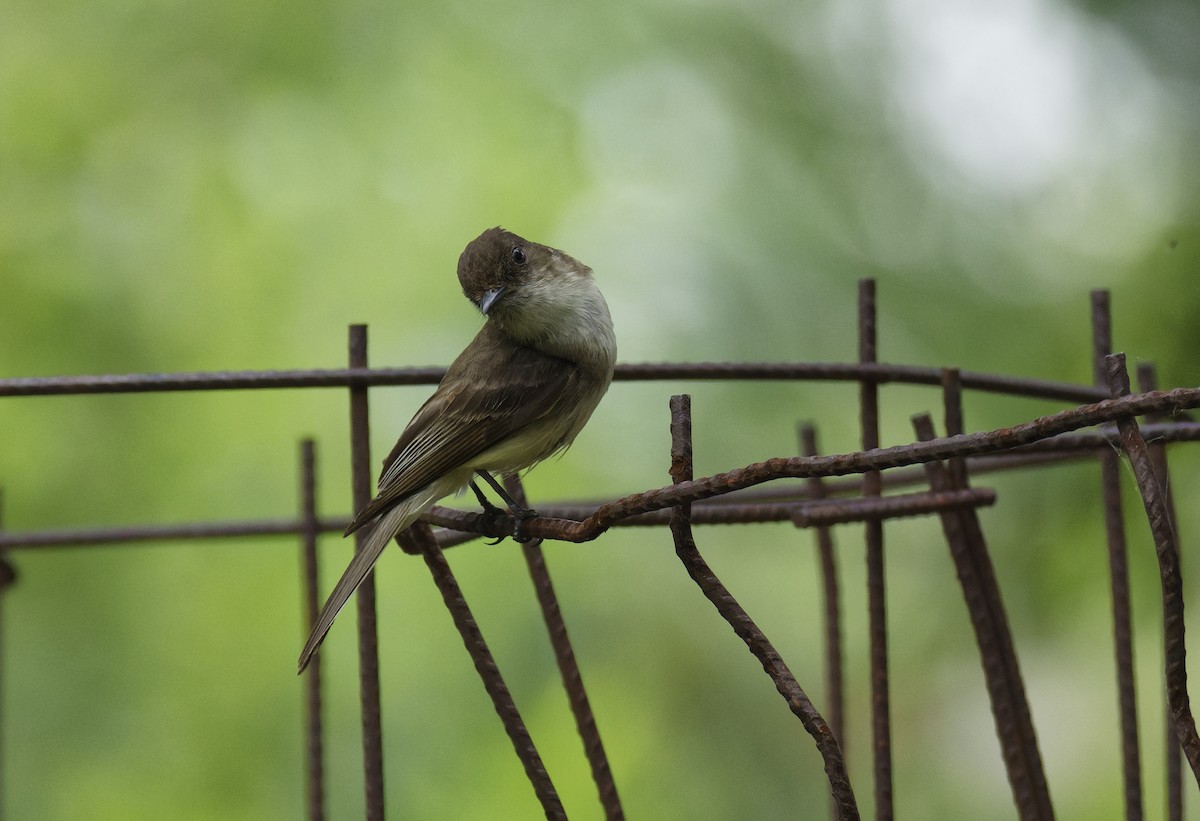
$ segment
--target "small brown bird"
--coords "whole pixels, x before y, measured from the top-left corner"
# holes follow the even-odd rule
[[[611,382],[616,356],[616,342],[608,307],[587,266],[559,250],[528,241],[497,226],[484,232],[467,246],[458,261],[458,277],[464,293],[486,317],[485,325],[449,368],[435,392],[410,421],[385,463],[376,497],[357,514],[345,534],[375,523],[328,599],[298,660],[302,673],[343,606],[369,572],[388,543],[440,499],[468,487],[477,472],[492,482],[490,472],[523,470],[569,446],[590,417]],[[519,520],[524,511],[513,509]]]

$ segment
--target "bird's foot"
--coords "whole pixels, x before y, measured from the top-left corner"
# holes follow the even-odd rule
[[[523,507],[512,511],[514,522],[514,527],[512,537],[516,542],[524,544],[534,539],[524,533],[524,524],[527,520],[538,518],[539,514],[533,509]]]
[[[506,515],[507,511],[496,506],[488,499],[472,479],[469,485],[483,510],[482,515],[490,519],[497,516]],[[488,546],[498,544],[506,538],[505,534],[496,537],[494,541],[487,542]]]
[[[525,507],[518,502],[486,471],[475,471],[483,479],[498,493],[508,506],[508,511],[501,510],[490,502],[472,479],[470,486],[484,510],[485,515],[502,515],[508,512],[514,519],[514,527],[511,536],[517,543],[524,543],[533,539],[524,533],[524,522],[530,519],[537,518],[539,514],[535,510]],[[498,536],[490,545],[499,544],[506,536]]]

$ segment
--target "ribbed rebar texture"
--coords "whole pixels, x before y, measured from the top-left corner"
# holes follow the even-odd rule
[[[1003,756],[1019,817],[1025,821],[1049,821],[1054,815],[1030,711],[997,581],[978,519],[969,508],[942,513],[942,525],[974,631]],[[935,462],[925,465],[931,488],[945,491],[955,484],[953,472]],[[926,413],[912,418],[918,438],[929,439],[934,435],[932,420]]]
[[[844,714],[845,689],[839,579],[831,526],[822,523],[814,528],[823,597],[825,676],[828,724],[845,757],[847,739],[845,731]],[[799,430],[801,455],[814,456],[819,452],[815,427],[811,424],[803,424]],[[824,481],[816,476],[806,480],[806,487],[813,499],[819,501],[828,497]],[[839,816],[839,805],[831,796],[830,810],[832,819]]]
[[[1180,743],[1199,786],[1200,784],[1200,744],[1187,690],[1184,601],[1175,536],[1161,486],[1155,472],[1146,443],[1134,418],[1129,416],[1117,419],[1124,449],[1130,460],[1154,540],[1160,571],[1162,594],[1167,699]],[[1106,357],[1107,381],[1114,397],[1128,394],[1130,387],[1124,354],[1114,354]]]
[[[364,779],[366,816],[369,821],[384,821],[384,780],[382,730],[375,585],[372,571],[359,586],[355,594],[356,605]],[[368,392],[365,384],[352,383],[349,392],[351,449],[352,493],[355,510],[360,510],[371,500],[371,475]],[[351,325],[350,329],[349,356],[351,369],[364,369],[368,366],[366,325]],[[366,535],[360,531],[355,534],[355,549],[360,550]]]
[[[1132,612],[1125,528],[1120,483],[1120,460],[1116,450],[1099,450],[1101,497],[1104,515],[1113,621],[1114,649],[1119,714],[1123,787],[1126,821],[1141,821],[1143,811],[1134,663]],[[1097,386],[1104,388],[1107,380],[1105,359],[1112,351],[1112,334],[1108,291],[1096,290],[1091,293],[1093,340],[1093,370]]]
[[[1165,705],[1165,721],[1164,748],[1166,771],[1167,821],[1183,821],[1183,786],[1181,749],[1169,705]],[[1166,443],[1152,429],[1163,426],[1153,423],[1167,421],[1161,414],[1154,414],[1147,417],[1154,422],[1140,426],[1148,445],[1149,453],[1158,479],[1171,528],[1178,540],[1180,534],[1176,516],[1172,485],[1168,480],[1169,474]],[[1148,362],[1140,362],[1136,368],[1138,388],[1141,392],[1157,390],[1157,374],[1154,365]]]
[[[130,374],[0,378],[0,397],[218,390],[349,387],[353,385],[371,386],[430,385],[438,383],[445,374],[445,367],[389,368],[371,369],[353,366],[346,369],[322,369],[271,371],[205,372],[158,374]],[[871,363],[769,363],[710,362],[704,363],[621,363],[615,368],[615,381],[708,380],[805,381],[859,381],[867,377],[878,383],[938,384],[940,369],[932,367]],[[1103,398],[1105,394],[1091,387],[1059,382],[994,374],[963,372],[964,387],[985,391],[1056,400],[1086,402]]]
[[[300,465],[301,470],[300,501],[302,592],[302,610],[305,615],[301,637],[306,637],[317,620],[320,602],[317,550],[317,541],[320,530],[316,506],[315,442],[311,439],[304,439],[301,444]],[[322,728],[322,681],[320,655],[316,654],[311,661],[303,680],[305,692],[305,719],[304,723],[306,763],[305,771],[307,806],[307,816],[310,821],[325,821],[323,733]]]
[[[1168,731],[1167,818],[1183,819],[1181,750],[1200,785],[1200,745],[1187,691],[1183,586],[1164,444],[1200,440],[1200,425],[1183,410],[1200,407],[1200,387],[1156,391],[1150,368],[1139,372],[1142,394],[1130,395],[1123,357],[1113,356],[1108,292],[1092,293],[1094,385],[1078,384],[878,362],[874,282],[862,280],[858,292],[858,361],[851,363],[621,363],[616,380],[738,380],[854,382],[858,405],[846,389],[826,410],[843,418],[859,414],[860,451],[819,455],[812,428],[803,430],[801,453],[748,464],[698,479],[692,476],[690,399],[672,399],[672,483],[612,499],[537,504],[541,516],[524,522],[524,554],[606,819],[623,819],[624,813],[539,539],[588,543],[615,526],[669,526],[677,554],[695,583],[750,650],[813,739],[824,763],[835,819],[859,817],[841,745],[850,714],[867,724],[866,688],[870,688],[871,751],[862,750],[862,776],[872,769],[875,816],[887,820],[893,816],[893,755],[904,770],[904,743],[893,749],[885,557],[904,562],[910,543],[884,546],[883,521],[904,516],[939,515],[976,638],[1000,747],[1021,819],[1052,819],[1050,794],[1010,629],[976,509],[996,502],[994,490],[970,486],[982,473],[1095,459],[1100,461],[1113,620],[1125,819],[1143,817],[1129,574],[1121,497],[1119,448],[1129,455],[1155,546],[1161,580]],[[828,725],[766,637],[707,565],[696,547],[692,525],[771,522],[814,528],[821,577],[824,647],[825,679]],[[349,366],[330,370],[253,371],[0,379],[0,397],[264,389],[334,389],[348,391],[353,505],[360,509],[372,496],[367,389],[377,386],[434,384],[446,371],[440,367],[369,369],[365,326],[351,326]],[[0,620],[13,574],[12,550],[292,535],[301,542],[302,618],[310,625],[320,602],[316,549],[318,534],[343,531],[348,517],[318,517],[314,444],[302,442],[299,513],[276,519],[0,533]],[[512,516],[480,513],[434,506],[400,541],[402,549],[424,558],[547,818],[566,818],[562,804],[441,549],[478,537],[511,535]],[[373,575],[356,593],[365,805],[367,819],[384,818],[384,777],[380,679]],[[862,523],[865,536],[865,604],[867,633],[851,644],[866,648],[855,663],[870,670],[853,711],[845,703],[843,558],[835,550],[831,527],[848,522]],[[917,416],[917,442],[881,448],[880,387],[889,383],[941,386],[947,436],[936,438],[929,417]],[[322,680],[330,677],[317,655],[303,683],[307,818],[324,819],[328,799],[322,747]],[[962,394],[964,388],[1053,401],[1056,412],[996,430],[964,433]],[[797,816],[813,817],[823,809],[823,796],[807,797]],[[0,621],[0,687],[3,682],[4,624]],[[902,800],[913,786],[899,776],[895,783]],[[754,551],[752,538],[739,549]]]
[[[567,816],[554,786],[505,682],[443,553],[426,525],[418,523],[409,530],[413,542],[419,548],[468,651],[479,675],[539,801],[547,819],[566,821]]]
[[[882,520],[867,520],[864,525],[870,670],[875,812],[876,821],[890,821],[894,814],[891,738],[890,695],[888,655],[885,567]],[[858,301],[859,363],[867,365],[877,362],[877,344],[875,290],[874,279],[859,280]],[[863,379],[859,384],[859,399],[861,446],[863,451],[876,450],[880,445],[878,384],[873,380]],[[878,470],[868,470],[863,477],[863,494],[868,499],[882,495],[882,480]]]
[[[624,813],[610,765],[601,738],[560,606],[539,540],[533,539],[521,546],[550,638],[561,677],[576,724],[607,821],[619,821],[624,818]],[[528,507],[525,491],[518,477],[513,473],[504,478],[506,489],[515,501]]]
[[[759,661],[790,708],[813,738],[824,761],[839,819],[846,821],[860,817],[838,741],[826,722],[811,702],[771,643],[705,562],[696,547],[685,502],[675,509],[670,525],[677,553],[690,576]],[[678,482],[689,481],[692,473],[690,396],[673,396],[670,403],[672,440],[670,475]]]

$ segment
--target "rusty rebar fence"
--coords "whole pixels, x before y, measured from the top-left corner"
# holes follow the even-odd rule
[[[878,360],[874,282],[865,279],[859,286],[857,363],[623,364],[617,368],[617,381],[680,380],[842,381],[858,383],[861,451],[822,456],[812,424],[800,426],[800,455],[784,455],[702,478],[693,477],[691,401],[685,394],[670,399],[671,463],[663,468],[671,482],[609,501],[537,504],[541,517],[524,522],[526,561],[604,816],[616,820],[626,815],[541,548],[543,539],[582,543],[624,526],[667,527],[684,570],[758,661],[823,758],[833,818],[860,817],[852,781],[861,788],[867,773],[850,773],[843,751],[846,705],[844,598],[833,536],[837,524],[864,523],[869,645],[872,784],[876,819],[893,817],[892,722],[894,707],[889,680],[885,524],[898,517],[938,516],[975,636],[998,741],[1019,818],[1050,819],[1055,814],[1009,621],[977,511],[997,501],[993,489],[972,486],[972,479],[1000,470],[1035,467],[1081,459],[1098,459],[1107,538],[1125,819],[1141,819],[1143,808],[1125,523],[1119,486],[1120,454],[1128,459],[1140,493],[1160,572],[1165,702],[1167,706],[1168,818],[1182,818],[1184,760],[1200,785],[1200,743],[1188,696],[1178,535],[1167,468],[1167,444],[1200,440],[1200,427],[1185,411],[1200,406],[1200,387],[1157,390],[1151,366],[1138,368],[1139,393],[1132,393],[1123,355],[1113,354],[1108,293],[1092,293],[1094,386],[936,368],[885,364]],[[694,526],[785,521],[814,532],[823,601],[824,713],[818,710],[771,641],[702,557]],[[354,505],[361,506],[371,495],[368,413],[370,387],[434,383],[444,374],[440,368],[370,369],[365,326],[351,326],[347,369],[0,379],[0,397],[180,391],[340,388],[348,391]],[[446,549],[482,537],[498,538],[514,530],[510,515],[435,507],[400,541],[403,550],[423,557],[547,818],[567,818],[561,800],[445,556]],[[146,541],[292,535],[299,539],[304,621],[314,620],[322,593],[317,574],[317,536],[343,530],[348,516],[320,517],[316,507],[315,444],[301,442],[299,516],[255,521],[0,533],[0,620],[4,594],[15,581],[19,551]],[[384,766],[374,588],[369,577],[357,594],[364,799],[367,819],[384,819]],[[928,413],[913,417],[914,442],[885,448],[880,445],[881,386],[892,383],[938,386],[941,392],[943,437]],[[963,393],[972,390],[1053,400],[1073,406],[1011,427],[968,433],[963,416]],[[318,654],[304,677],[307,817],[324,819],[326,801],[322,671]],[[507,476],[509,491],[523,499],[521,483]],[[0,664],[6,662],[0,621]]]

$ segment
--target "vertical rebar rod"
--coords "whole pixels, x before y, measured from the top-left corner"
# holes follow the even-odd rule
[[[941,383],[943,399],[943,422],[947,437],[965,433],[965,418],[963,406],[963,388],[960,369],[955,368],[944,368],[941,373]],[[969,485],[967,461],[964,457],[953,457],[944,464],[952,487],[965,490]]]
[[[1162,487],[1156,474],[1144,439],[1134,416],[1117,421],[1123,447],[1130,460],[1154,541],[1159,568],[1162,593],[1165,681],[1168,701],[1177,737],[1194,776],[1200,786],[1200,742],[1187,690],[1184,602],[1177,544],[1165,503]],[[1123,354],[1115,354],[1106,358],[1108,384],[1113,397],[1129,395],[1129,379]]]
[[[355,594],[357,623],[365,801],[366,818],[370,821],[384,821],[383,763],[375,584],[372,570],[364,579]],[[366,384],[358,383],[349,387],[352,487],[353,503],[356,510],[362,509],[371,499],[371,481],[368,390]],[[366,369],[368,365],[366,325],[354,324],[349,329],[349,367]],[[360,550],[366,537],[360,529],[355,536],[355,549]]]
[[[1019,816],[1023,819],[1052,819],[1054,815],[1035,730],[999,585],[976,510],[963,508],[942,514],[941,522],[975,635],[1002,754]],[[961,379],[957,369],[945,369],[942,379],[946,435],[953,436],[964,432]],[[925,466],[931,488],[937,491],[969,488],[969,482],[965,460],[957,459],[946,464],[930,463]],[[926,413],[912,418],[919,441],[927,441],[935,436],[932,420]]]
[[[1127,550],[1120,484],[1120,458],[1114,450],[1099,451],[1102,491],[1109,570],[1120,725],[1122,770],[1126,821],[1138,821],[1143,817],[1140,760],[1134,669],[1133,638]],[[1105,357],[1112,352],[1111,314],[1109,292],[1105,290],[1095,290],[1090,293],[1093,339],[1093,364],[1095,381],[1098,387],[1106,386]]]
[[[444,555],[427,524],[418,523],[409,530],[409,542],[420,550],[449,612],[509,738],[548,820],[566,821],[567,816],[547,771],[504,680]]]
[[[1165,748],[1167,821],[1183,821],[1183,787],[1181,750],[1169,706],[1165,705]],[[1163,497],[1172,531],[1178,536],[1179,532],[1173,496],[1173,490],[1169,476],[1166,444],[1152,441],[1148,443],[1150,458],[1163,491]],[[1137,365],[1137,379],[1139,391],[1144,393],[1158,389],[1156,370],[1152,363],[1144,362]],[[1164,414],[1151,414],[1148,421],[1169,421],[1169,417]]]
[[[622,821],[625,817],[615,782],[596,722],[542,549],[542,540],[534,539],[522,545],[522,549],[555,656],[556,661],[567,696],[607,821]],[[504,478],[505,488],[516,502],[527,507],[527,498],[522,484],[517,474],[507,474]]]
[[[712,571],[699,553],[692,532],[689,503],[673,507],[669,525],[678,556],[692,579],[758,660],[791,710],[801,721],[805,729],[814,739],[823,760],[833,799],[838,809],[838,818],[847,821],[860,817],[838,740],[766,636]],[[670,476],[675,483],[690,481],[693,476],[691,412],[690,395],[675,395],[670,400],[672,442]]]
[[[16,577],[7,559],[7,551],[0,549],[0,819],[7,817],[5,810],[6,804],[6,795],[4,773],[5,758],[4,751],[6,737],[4,731],[5,724],[4,720],[5,644],[4,640],[5,634],[4,614],[6,594],[7,589]],[[3,531],[4,507],[3,489],[0,489],[0,531]]]
[[[842,632],[840,613],[840,591],[836,557],[834,551],[832,528],[828,526],[819,526],[814,528],[823,593],[824,630],[827,712],[830,728],[839,742],[843,755],[846,755],[846,737],[844,723],[844,688]],[[810,424],[803,424],[799,430],[802,455],[815,457],[819,452],[815,428]],[[806,481],[813,499],[823,499],[828,495],[821,477],[813,477]]]
[[[881,520],[869,520],[864,523],[866,555],[869,632],[870,675],[871,681],[875,816],[878,821],[889,821],[893,816],[893,791],[885,575],[883,547],[883,525]],[[875,285],[874,279],[863,279],[859,281],[858,302],[859,363],[877,363],[877,339]],[[863,379],[859,385],[861,424],[861,446],[864,451],[880,447],[878,385],[873,379]],[[877,471],[869,471],[863,475],[863,495],[880,496],[882,489],[881,474]]]
[[[307,438],[301,441],[300,456],[300,505],[302,588],[302,602],[304,617],[302,636],[307,636],[316,622],[320,606],[317,543],[320,526],[316,506],[315,442]],[[304,679],[305,699],[306,777],[307,816],[310,821],[321,821],[325,818],[321,659],[319,653],[312,658]]]

